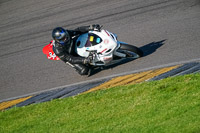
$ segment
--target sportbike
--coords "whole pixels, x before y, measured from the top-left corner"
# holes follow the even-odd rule
[[[92,57],[92,61],[89,66],[96,67],[101,67],[110,65],[116,63],[120,60],[128,58],[131,59],[135,59],[143,56],[143,54],[142,50],[137,47],[117,40],[117,35],[103,29],[99,30],[101,31],[90,31],[87,33],[83,34],[79,36],[75,43],[75,52],[80,56],[84,57],[88,57],[88,56]],[[52,42],[43,48],[43,53],[46,54],[48,59],[55,60],[60,60],[55,54],[52,49],[53,41],[50,41]]]

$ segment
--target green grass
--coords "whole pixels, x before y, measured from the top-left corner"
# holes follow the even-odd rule
[[[19,108],[13,108],[6,111],[0,112],[0,133],[19,132],[19,133],[26,132],[30,133],[34,132],[39,133],[54,132],[61,133],[68,133],[79,132],[83,133],[106,132],[116,133],[121,132],[121,133],[128,132],[132,133],[135,132],[143,133],[147,132],[168,133],[200,133],[200,74],[192,74],[190,75],[180,76],[166,79],[159,81],[147,82],[134,85],[120,86],[108,89],[68,98],[55,100],[39,104],[35,104]]]

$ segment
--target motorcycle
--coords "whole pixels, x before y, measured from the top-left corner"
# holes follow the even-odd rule
[[[135,59],[143,56],[143,54],[142,50],[137,47],[117,40],[117,35],[106,30],[102,29],[99,31],[90,31],[87,33],[83,34],[79,36],[75,43],[75,52],[80,56],[84,57],[88,57],[88,56],[92,57],[92,61],[89,66],[96,67],[101,67],[108,66],[114,64],[123,59],[127,59],[127,58],[131,59]],[[50,43],[43,48],[43,53],[46,54],[48,59],[53,60],[61,60],[55,54],[52,49],[52,48],[54,41],[53,39]]]

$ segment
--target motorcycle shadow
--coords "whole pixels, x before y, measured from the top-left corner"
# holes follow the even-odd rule
[[[166,40],[167,39],[156,42],[153,42],[145,45],[139,48],[143,51],[143,57],[147,56],[153,53],[159,48],[163,45],[164,45],[164,43]]]
[[[163,43],[167,40],[163,40],[156,42],[152,42],[141,47],[139,48],[143,51],[143,55],[142,57],[148,56],[149,55],[153,53],[159,48],[163,45],[165,44]],[[99,72],[104,70],[111,69],[120,65],[125,64],[134,60],[136,59],[124,59],[122,60],[117,63],[107,66],[106,66],[102,68],[103,67],[99,67],[93,68],[93,69],[90,75],[89,76],[95,75],[95,74],[99,73]]]

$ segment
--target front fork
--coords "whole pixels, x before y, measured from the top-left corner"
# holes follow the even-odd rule
[[[87,51],[91,53],[88,55],[93,57],[93,63],[92,61],[91,65],[96,66],[105,66],[106,64],[104,62],[100,61],[100,58],[96,50],[94,51]],[[125,58],[126,56],[126,54],[116,51],[119,50],[121,42],[122,43],[126,44],[127,43],[117,41],[117,45],[114,51],[113,52],[113,56],[116,56],[121,58]],[[111,64],[116,62],[114,60],[110,62],[113,62]]]

